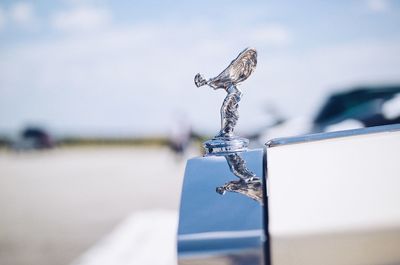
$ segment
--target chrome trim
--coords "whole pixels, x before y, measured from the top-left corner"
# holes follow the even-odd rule
[[[228,238],[237,238],[254,237],[258,237],[263,234],[263,230],[261,229],[252,229],[254,230],[233,231],[225,231],[209,232],[197,233],[180,235],[178,236],[178,240],[203,240],[207,239]]]
[[[400,124],[394,124],[392,125],[387,125],[371,127],[365,128],[331,132],[312,134],[300,136],[277,138],[270,140],[265,144],[267,148],[270,148],[285,145],[302,143],[309,142],[324,140],[336,138],[346,137],[358,135],[362,135],[378,133],[383,132],[392,132],[400,130]]]
[[[246,151],[249,143],[249,140],[245,138],[234,136],[232,137],[214,137],[213,139],[205,141],[203,144],[203,147],[205,151],[205,155],[207,156],[212,155],[225,155]]]

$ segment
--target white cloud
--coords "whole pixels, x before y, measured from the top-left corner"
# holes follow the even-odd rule
[[[249,43],[255,33],[246,28],[234,27],[223,32],[203,23],[165,24],[133,25],[128,28],[110,27],[94,33],[68,35],[61,38],[19,46],[0,51],[0,122],[0,126],[19,126],[28,120],[39,121],[61,129],[69,128],[80,130],[87,128],[117,128],[118,133],[128,129],[136,133],[163,132],[170,126],[171,113],[177,109],[185,110],[195,127],[212,133],[218,129],[219,120],[218,112],[225,93],[205,88],[194,88],[193,77],[199,71],[207,77],[214,77],[246,46],[251,45],[259,50],[257,71],[242,85],[245,95],[241,104],[241,119],[238,125],[239,131],[264,126],[262,108],[266,102],[274,102],[283,113],[289,115],[306,115],[314,112],[326,95],[335,88],[345,88],[355,84],[385,81],[399,81],[400,63],[397,56],[400,52],[400,41],[361,42],[338,45],[294,53],[274,53],[273,47],[260,40]],[[237,33],[241,33],[241,38],[233,38]],[[254,117],[260,117],[256,122]]]
[[[360,41],[326,47],[284,55],[265,57],[260,53],[259,62],[264,61],[265,66],[260,63],[255,80],[261,75],[266,75],[265,86],[271,89],[270,98],[273,102],[281,103],[279,107],[289,115],[313,115],[324,101],[327,95],[339,89],[347,89],[361,85],[380,85],[388,83],[398,83],[400,79],[400,63],[397,58],[400,53],[400,39],[388,41]]]
[[[60,30],[71,31],[84,31],[97,30],[108,25],[111,20],[111,16],[109,11],[105,9],[90,7],[77,7],[72,10],[58,13],[54,15],[52,19],[52,23],[53,27]]]
[[[11,20],[15,22],[19,26],[31,28],[35,26],[36,20],[33,4],[26,2],[18,2],[13,5],[10,10],[10,16]]]
[[[270,24],[272,25],[268,25],[254,29],[251,31],[251,35],[253,39],[254,42],[267,45],[285,45],[291,42],[291,35],[288,29],[285,27],[281,25],[277,24]]]
[[[372,11],[373,12],[385,12],[385,11],[389,10],[390,5],[388,0],[367,0],[367,5],[368,9]]]

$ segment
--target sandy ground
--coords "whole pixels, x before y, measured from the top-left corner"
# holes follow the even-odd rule
[[[69,264],[116,227],[119,223],[132,213],[155,209],[177,210],[186,159],[178,160],[168,149],[154,148],[111,148],[67,148],[48,151],[17,154],[4,151],[0,153],[0,264],[7,265],[39,264],[46,265]]]

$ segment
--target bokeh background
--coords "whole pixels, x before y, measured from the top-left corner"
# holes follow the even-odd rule
[[[160,235],[156,228],[167,224],[171,232],[164,237],[172,242],[179,203],[179,196],[186,158],[202,154],[198,142],[217,133],[219,125],[219,108],[226,93],[205,87],[195,88],[193,76],[199,71],[207,77],[214,77],[247,46],[258,50],[258,65],[256,71],[242,86],[244,93],[240,106],[240,118],[236,132],[251,139],[253,147],[261,147],[269,138],[400,122],[400,2],[393,0],[309,1],[97,1],[84,0],[46,1],[2,1],[0,6],[0,264],[90,264],[81,258],[95,244],[117,229],[123,220],[131,220],[132,228],[130,246],[137,251],[119,264],[158,264],[138,258],[148,245],[134,238],[143,230],[148,237]],[[114,242],[124,242],[116,235]]]

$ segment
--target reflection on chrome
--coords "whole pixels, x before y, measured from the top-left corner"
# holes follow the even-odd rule
[[[245,160],[237,153],[232,153],[224,156],[229,166],[230,170],[233,174],[239,178],[239,180],[231,181],[220,187],[216,188],[217,193],[223,195],[227,191],[232,192],[236,192],[244,195],[258,202],[263,206],[263,191],[261,179],[255,174],[247,168]]]
[[[180,213],[178,233],[178,259],[180,265],[216,264],[221,265],[256,265],[265,264],[263,255],[265,235],[264,231],[262,197],[262,189],[265,178],[263,164],[265,154],[263,148],[239,153],[216,154],[193,158],[189,160],[186,166],[181,198]],[[224,197],[215,192],[217,186],[220,193],[228,192]],[[235,194],[230,192],[240,193]]]
[[[205,142],[204,145],[207,154],[223,153],[228,152],[241,151],[246,150],[249,140],[241,137],[235,136],[233,132],[239,117],[238,108],[238,104],[241,99],[242,92],[238,87],[239,84],[247,79],[253,72],[257,64],[257,53],[255,49],[247,48],[239,54],[237,58],[232,61],[229,66],[216,77],[206,80],[201,74],[197,74],[194,79],[195,85],[198,87],[207,85],[215,89],[224,89],[227,93],[220,110],[221,120],[221,128],[219,133],[211,140]]]

